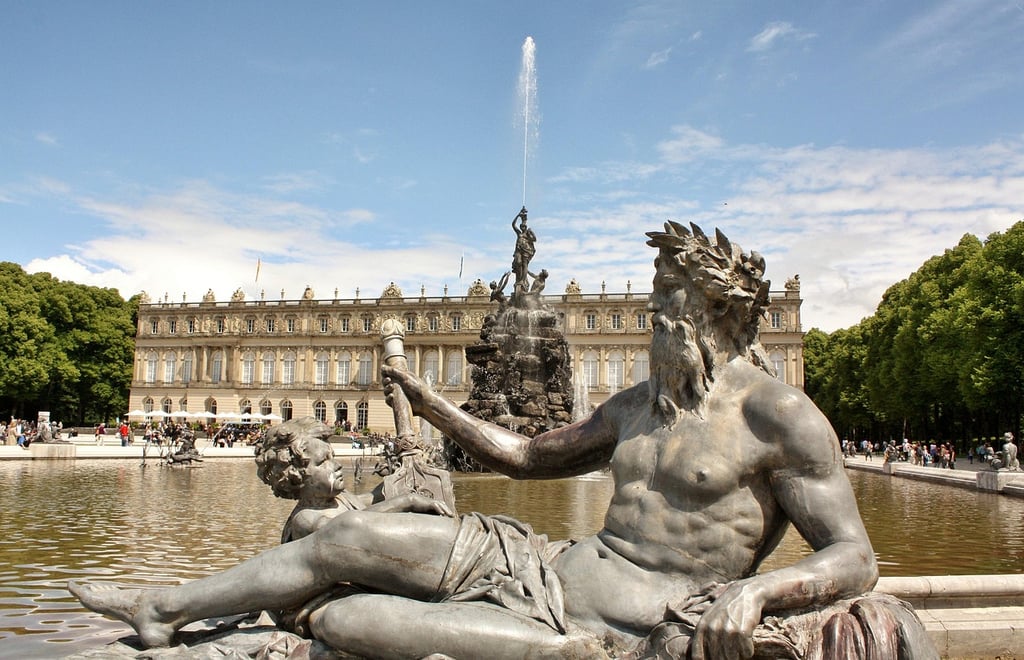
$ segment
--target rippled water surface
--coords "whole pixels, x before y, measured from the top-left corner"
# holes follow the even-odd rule
[[[123,625],[87,611],[66,591],[66,580],[84,577],[158,585],[176,584],[218,571],[277,543],[292,502],[278,499],[256,478],[252,460],[220,459],[191,468],[142,467],[134,461],[0,461],[0,658],[54,658],[114,640],[128,632]],[[848,472],[884,575],[907,575],[1021,572],[1024,562],[1024,500],[861,472]],[[581,536],[598,530],[612,489],[608,477],[599,474],[571,480],[516,482],[490,475],[455,476],[455,490],[460,510],[512,514],[553,538]],[[792,530],[764,568],[791,563],[809,551]],[[351,490],[368,491],[375,483],[366,479]]]

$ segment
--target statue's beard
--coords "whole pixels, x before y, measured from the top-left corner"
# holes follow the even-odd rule
[[[688,319],[674,321],[663,319],[655,326],[651,347],[651,368],[649,386],[655,408],[664,418],[666,424],[670,426],[686,411],[701,413],[707,390],[707,369],[698,342],[697,331],[692,321]]]

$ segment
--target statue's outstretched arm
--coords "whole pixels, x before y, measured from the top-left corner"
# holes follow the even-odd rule
[[[427,420],[483,465],[514,478],[554,478],[586,473],[607,464],[615,445],[615,435],[599,411],[582,422],[546,432],[532,439],[474,417],[461,409],[449,400],[436,394],[426,383],[410,372],[384,366],[382,370],[386,398],[390,401],[397,387],[404,392],[415,414]]]

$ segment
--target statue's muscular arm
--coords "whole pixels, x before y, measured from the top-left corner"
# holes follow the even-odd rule
[[[393,387],[401,387],[409,401],[413,411],[441,430],[475,459],[489,468],[517,479],[567,477],[592,471],[609,464],[616,442],[616,431],[601,407],[585,420],[541,434],[531,439],[473,417],[433,391],[420,379],[409,372],[384,366],[383,370],[386,399],[390,402]]]
[[[845,474],[838,442],[828,422],[805,395],[778,384],[772,384],[751,396],[743,408],[754,434],[775,446],[771,462],[766,468],[774,497],[789,519],[815,552],[793,565],[734,582],[703,617],[694,640],[693,658],[750,657],[753,653],[752,632],[764,613],[799,607],[825,604],[870,590],[877,580],[878,572],[871,545],[860,518],[853,493]]]

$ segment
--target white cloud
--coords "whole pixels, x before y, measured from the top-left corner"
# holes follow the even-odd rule
[[[764,52],[770,50],[785,41],[802,41],[817,37],[814,33],[798,29],[788,22],[777,21],[768,23],[758,34],[751,38],[747,48],[747,52]]]
[[[644,68],[651,69],[658,67],[668,61],[672,48],[671,47],[651,53],[644,65]]]
[[[36,141],[48,146],[59,146],[59,141],[56,136],[48,132],[40,131],[35,134]]]

